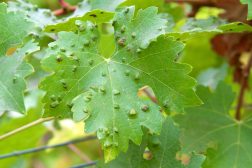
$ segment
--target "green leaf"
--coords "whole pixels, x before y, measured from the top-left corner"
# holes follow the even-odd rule
[[[84,21],[91,21],[98,24],[110,21],[113,17],[114,16],[114,12],[118,5],[120,4],[125,0],[95,0],[91,1],[85,0],[79,4],[77,9],[72,15],[68,17],[66,21],[57,23],[57,24],[52,25],[48,25],[45,29],[46,32],[52,32],[69,31],[73,31],[77,30],[76,24],[78,24],[77,20]]]
[[[95,9],[99,9],[107,11],[114,12],[119,5],[125,1],[126,0],[91,0],[93,1],[84,0],[84,1],[80,3],[77,9],[74,13],[73,15],[76,16],[80,14],[86,13],[86,11],[90,11]]]
[[[200,155],[196,155],[192,154],[191,159],[192,159],[187,165],[183,165],[180,160],[177,159],[176,156],[181,149],[181,145],[179,140],[179,136],[180,132],[178,127],[174,125],[174,123],[172,119],[168,117],[164,123],[162,127],[162,132],[161,130],[160,136],[154,136],[149,139],[149,142],[148,147],[153,155],[151,161],[146,161],[145,159],[146,165],[147,165],[152,168],[156,167],[165,168],[186,168],[191,167],[196,168],[200,168],[202,163],[204,160],[204,156]]]
[[[218,29],[222,31],[219,33],[235,33],[250,32],[252,31],[252,27],[250,25],[240,22],[235,22],[231,23],[225,24],[219,26]]]
[[[23,100],[23,93],[26,87],[25,83],[24,78],[33,72],[33,69],[31,65],[23,61],[25,55],[27,55],[33,52],[38,50],[39,48],[36,43],[34,43],[31,41],[26,43],[23,47],[17,50],[13,55],[9,56],[5,56],[0,58],[0,63],[1,65],[0,70],[1,74],[0,79],[0,111],[6,111],[4,110],[12,111],[16,111],[21,113],[25,113],[25,108]]]
[[[239,1],[243,4],[247,4],[248,6],[248,15],[247,19],[250,20],[252,19],[252,1],[250,0],[241,0]]]
[[[183,8],[180,4],[171,2],[167,3],[163,0],[126,0],[125,2],[120,5],[121,6],[135,6],[137,12],[140,9],[144,9],[150,7],[150,6],[154,6],[158,7],[158,11],[164,15],[168,16],[168,24],[170,28],[174,21],[176,22],[179,20],[184,18],[185,16],[185,12]],[[171,23],[169,22],[172,21]]]
[[[39,29],[37,29],[37,31],[41,31],[46,25],[55,23],[56,19],[56,18],[52,12],[51,10],[47,9],[38,8],[38,6],[36,5],[34,5],[24,0],[18,0],[14,2],[8,2],[8,11],[18,12],[23,13],[26,15],[22,17],[26,18],[29,21],[35,24]]]
[[[183,111],[183,107],[201,103],[192,89],[196,81],[187,75],[190,71],[191,67],[187,65],[174,62],[176,56],[183,48],[183,44],[172,39],[161,37],[156,40],[158,36],[164,33],[166,26],[166,21],[157,14],[157,8],[151,7],[144,10],[140,10],[134,18],[134,7],[123,9],[123,10],[116,15],[114,20],[115,34],[117,42],[117,48],[114,54],[109,58],[104,58],[99,52],[97,39],[99,36],[97,28],[89,22],[81,25],[79,31],[75,33],[71,32],[60,32],[58,35],[59,39],[55,42],[50,44],[51,48],[48,51],[48,56],[41,62],[45,69],[54,73],[43,81],[40,86],[47,93],[44,99],[45,105],[45,116],[72,117],[71,107],[73,98],[73,118],[78,121],[84,119],[86,120],[85,130],[88,132],[98,131],[98,138],[101,139],[105,151],[106,161],[111,160],[117,155],[119,151],[126,151],[128,147],[128,141],[131,140],[137,144],[141,144],[142,131],[140,126],[144,126],[157,133],[161,130],[161,115],[159,111],[159,106],[148,100],[144,100],[137,95],[139,89],[147,85],[153,89],[161,105],[175,111]],[[85,27],[86,31],[82,31],[82,27]]]
[[[188,164],[184,164],[186,165],[182,167],[186,168],[202,168],[202,165],[204,161],[206,158],[204,155],[196,154],[192,153],[190,158],[190,162]]]
[[[177,38],[177,40],[186,40],[194,38],[199,38],[203,37],[207,35],[213,35],[225,33],[233,33],[246,32],[250,32],[252,31],[252,27],[249,25],[241,22],[225,23],[224,21],[214,17],[211,17],[207,19],[188,19],[184,25],[179,29],[181,30],[175,30],[177,31],[167,33],[167,36],[172,36]]]
[[[0,31],[0,35],[1,33],[0,40],[0,57],[5,55],[7,50],[11,47],[15,47],[16,46],[22,42],[24,37],[26,37],[33,27],[33,24],[24,19],[26,17],[21,13],[7,12],[7,5],[4,3],[0,3],[0,24],[1,22]]]
[[[230,33],[248,32],[252,31],[252,27],[246,24],[238,22],[230,23],[226,23],[222,20],[218,19],[214,17],[211,17],[207,19],[190,19],[178,30],[173,31],[175,32],[170,32],[166,34],[169,38],[171,36],[177,38],[175,39],[179,41],[183,41],[186,45],[183,54],[181,58],[181,62],[187,63],[193,66],[193,70],[191,74],[193,76],[198,76],[201,71],[206,69],[212,66],[220,66],[222,62],[221,57],[215,52],[212,49],[211,39],[217,34]]]
[[[184,130],[183,132],[182,141],[183,145],[187,151],[195,150],[198,152],[204,152],[208,147],[207,158],[203,166],[205,168],[227,168],[234,167],[245,168],[249,167],[252,163],[250,152],[252,149],[250,134],[251,135],[252,122],[251,115],[244,118],[240,121],[235,120],[230,114],[230,109],[236,95],[231,91],[231,88],[227,86],[223,83],[220,83],[212,94],[207,88],[203,87],[198,88],[197,92],[200,97],[205,104],[198,107],[190,108],[186,109],[186,114],[182,116],[178,116],[176,119],[181,126]]]
[[[204,156],[200,155],[192,155],[189,162],[185,166],[177,157],[177,153],[181,150],[180,146],[179,137],[179,129],[174,124],[171,118],[167,118],[163,125],[161,133],[159,136],[148,136],[143,142],[140,147],[134,144],[130,144],[129,150],[125,153],[121,153],[117,159],[107,164],[100,164],[99,166],[103,168],[126,168],[130,167],[135,168],[153,168],[157,167],[162,168],[200,168],[202,163],[204,160]],[[144,152],[147,152],[151,154],[151,158],[148,160],[142,156],[147,153]],[[146,151],[147,146],[149,150]]]
[[[176,21],[183,16],[182,11],[183,10],[180,6],[175,3],[165,3],[165,1],[161,0],[126,0],[125,2],[120,5],[120,7],[125,6],[134,6],[136,11],[148,8],[149,7],[154,6],[158,8],[158,11],[163,18],[167,20],[167,25],[166,32],[171,32],[175,24],[174,20],[175,21]]]
[[[56,24],[52,25],[47,25],[44,31],[48,32],[52,32],[69,31],[74,31],[78,29],[76,26],[76,24],[77,26],[79,21],[91,21],[94,23],[101,23],[106,22],[112,19],[113,17],[113,13],[111,12],[104,11],[102,10],[96,9],[89,12],[86,12],[83,16],[70,18],[66,21],[64,22],[60,22]]]
[[[158,7],[159,11],[161,9],[163,9],[164,5],[165,2],[162,0],[146,0],[148,1],[144,0],[127,0],[121,5],[126,6],[135,6],[137,12],[140,9],[144,9],[150,7],[150,6],[154,6]]]

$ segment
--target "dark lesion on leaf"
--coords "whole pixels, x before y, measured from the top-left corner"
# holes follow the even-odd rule
[[[95,14],[90,14],[89,16],[96,18],[98,16]]]

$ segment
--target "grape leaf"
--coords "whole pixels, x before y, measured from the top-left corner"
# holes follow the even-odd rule
[[[247,19],[250,20],[252,19],[252,1],[250,0],[241,0],[239,1],[243,4],[247,4],[248,6],[248,15]]]
[[[25,14],[25,18],[36,25],[40,30],[44,28],[46,25],[55,23],[56,19],[56,18],[53,14],[49,9],[46,9],[38,8],[38,6],[27,2],[27,1],[22,0],[18,0],[14,2],[8,2],[8,11],[18,12],[22,13],[21,12]]]
[[[126,0],[95,0],[89,1],[85,0],[81,2],[80,2],[78,7],[77,9],[71,17],[77,16],[87,12],[88,11],[96,9],[100,9],[106,11],[114,12],[119,5],[125,1]]]
[[[63,22],[62,21],[56,24],[52,25],[48,25],[45,29],[46,32],[53,32],[68,31],[72,31],[77,30],[75,23],[78,20],[82,21],[86,21],[88,20],[98,24],[110,21],[113,17],[114,13],[113,13],[118,5],[122,3],[125,0],[95,0],[91,1],[85,0],[79,4],[77,10]]]
[[[51,48],[48,52],[48,56],[42,62],[44,68],[55,73],[41,82],[40,87],[47,92],[44,99],[45,105],[45,116],[71,117],[72,100],[74,99],[73,116],[75,120],[86,120],[85,130],[88,132],[98,131],[98,137],[102,142],[105,149],[105,155],[107,161],[114,158],[120,150],[126,151],[128,147],[128,142],[130,138],[135,144],[140,144],[142,135],[141,126],[145,126],[154,132],[159,132],[161,128],[161,115],[159,112],[159,106],[148,100],[144,100],[137,96],[138,90],[147,85],[153,89],[161,105],[175,111],[183,111],[183,107],[201,103],[192,88],[195,84],[195,81],[187,75],[191,70],[190,66],[174,62],[175,57],[183,48],[183,44],[175,41],[170,38],[160,37],[157,42],[153,42],[157,37],[165,32],[166,22],[161,16],[157,14],[157,8],[151,7],[144,10],[139,10],[134,18],[134,7],[124,9],[116,14],[114,22],[115,32],[115,37],[117,41],[117,51],[109,58],[105,58],[99,54],[97,43],[98,33],[97,29],[89,22],[80,26],[80,30],[76,33],[70,32],[59,32],[59,39],[55,42],[50,44]],[[82,27],[86,27],[84,32]]]
[[[175,22],[176,22],[181,19],[183,19],[185,15],[185,11],[184,11],[182,6],[176,3],[167,3],[163,0],[127,0],[120,5],[121,6],[135,6],[136,10],[143,9],[147,8],[151,6],[155,6],[158,7],[159,12],[163,14],[163,15],[167,17],[168,15],[168,22],[170,22],[172,23],[169,23],[169,27],[172,27],[175,20]]]
[[[190,31],[209,31],[218,29],[218,26],[222,25],[226,23],[224,20],[214,17],[209,17],[206,19],[199,19],[191,18],[187,19],[186,23],[181,27],[181,31],[183,32]]]
[[[154,6],[158,7],[159,12],[163,14],[164,16],[167,15],[170,22],[172,19],[172,23],[169,23],[169,27],[172,27],[173,22],[176,21],[180,20],[180,19],[184,18],[184,11],[182,7],[179,4],[175,3],[167,3],[163,0],[147,0],[149,1],[143,0],[127,0],[120,5],[121,6],[135,6],[136,10],[136,11],[140,9],[144,9],[150,7],[150,6]]]
[[[250,155],[252,148],[250,135],[251,135],[252,122],[251,115],[244,118],[240,121],[235,120],[230,114],[230,108],[233,101],[234,101],[235,95],[228,86],[221,82],[217,87],[215,91],[212,94],[207,88],[203,87],[198,88],[197,92],[205,104],[198,107],[190,108],[186,109],[186,115],[176,117],[177,122],[179,123],[184,130],[182,138],[182,142],[185,147],[185,150],[192,151],[190,150],[195,150],[199,152],[204,152],[208,147],[212,150],[208,150],[207,157],[206,161],[203,166],[205,168],[227,168],[234,167],[245,168],[249,167],[252,163],[251,155]]]
[[[178,41],[182,41],[186,43],[186,44],[181,61],[189,64],[193,66],[193,70],[191,74],[193,76],[197,76],[201,70],[203,70],[212,66],[219,66],[222,60],[217,53],[213,51],[211,43],[209,42],[214,36],[218,34],[233,33],[247,31],[249,32],[252,31],[252,27],[248,25],[239,22],[231,23],[226,23],[222,20],[212,17],[206,19],[190,19],[182,26],[180,30],[176,30],[172,32],[167,33],[167,36],[171,36],[175,37]]]
[[[207,35],[213,35],[225,33],[233,33],[246,32],[250,32],[252,31],[252,27],[250,25],[243,23],[240,22],[226,23],[224,21],[214,17],[211,17],[207,19],[188,19],[186,23],[179,29],[181,30],[176,30],[172,32],[167,33],[167,36],[171,36],[175,37],[179,40],[186,40],[194,38],[200,38]]]
[[[150,7],[150,6],[154,6],[158,7],[158,11],[161,15],[162,13],[163,18],[167,20],[168,22],[166,30],[166,32],[171,32],[175,24],[174,20],[178,20],[177,19],[182,16],[181,15],[182,9],[180,12],[176,5],[168,3],[164,3],[166,2],[162,0],[147,0],[149,1],[143,0],[127,0],[121,4],[120,7],[123,6],[134,6],[137,12],[140,9],[144,9]]]
[[[26,37],[30,31],[33,27],[33,24],[24,19],[26,17],[21,13],[19,13],[7,12],[7,5],[4,3],[0,3],[0,24],[1,22],[0,31],[0,35],[1,33],[0,40],[0,57],[5,55],[7,50],[11,47],[14,47],[22,42],[24,37]]]
[[[158,136],[152,136],[146,137],[140,147],[134,144],[130,144],[129,150],[125,153],[121,153],[116,159],[107,164],[101,164],[97,167],[108,168],[126,168],[130,167],[135,168],[153,168],[157,167],[162,168],[200,168],[202,163],[204,160],[204,156],[192,154],[189,163],[184,164],[178,159],[177,154],[181,149],[179,139],[179,130],[177,126],[175,126],[172,119],[168,117],[165,121],[162,128],[161,134]],[[144,159],[143,156],[145,152],[146,147],[150,148],[149,149],[148,153],[151,153],[151,158],[148,160]]]
[[[23,100],[23,92],[25,88],[25,83],[24,78],[33,72],[33,69],[31,65],[23,61],[25,55],[26,55],[38,50],[39,48],[36,43],[29,41],[21,48],[16,51],[13,55],[9,56],[5,56],[0,58],[0,63],[1,65],[0,70],[1,74],[0,79],[0,111],[10,110],[12,111],[16,111],[21,113],[25,113],[25,108]]]
[[[126,6],[132,6],[134,5],[136,9],[136,10],[143,9],[147,8],[151,6],[155,6],[158,7],[159,11],[162,9],[163,9],[165,2],[162,0],[147,0],[149,1],[141,0],[127,0],[121,5]]]
[[[186,166],[182,166],[180,167],[187,168],[202,168],[202,165],[204,161],[204,160],[207,158],[203,155],[192,153],[190,158],[189,163],[183,163],[185,164],[182,164]],[[188,162],[188,160],[185,161]],[[188,156],[187,157],[188,159]]]
[[[45,31],[48,32],[53,32],[68,31],[72,31],[77,30],[76,24],[78,24],[78,21],[87,21],[87,20],[91,21],[95,23],[101,23],[106,22],[112,19],[113,17],[113,13],[105,11],[99,10],[100,9],[96,9],[94,10],[93,10],[84,14],[83,16],[70,18],[66,21],[64,22],[60,22],[56,24],[52,25],[50,25],[46,26]]]
[[[231,23],[225,24],[219,26],[218,29],[221,30],[221,33],[235,33],[250,32],[252,31],[252,27],[250,25],[240,22],[235,22]]]

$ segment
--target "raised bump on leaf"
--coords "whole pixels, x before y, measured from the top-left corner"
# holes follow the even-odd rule
[[[149,109],[148,105],[142,105],[141,108],[142,111],[147,112]]]
[[[133,108],[129,110],[129,116],[135,116],[137,113],[135,109]]]

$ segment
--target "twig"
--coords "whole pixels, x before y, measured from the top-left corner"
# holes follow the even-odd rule
[[[14,135],[27,129],[34,126],[44,122],[49,121],[55,118],[53,117],[50,117],[46,118],[41,118],[30,123],[28,123],[28,124],[18,128],[5,134],[0,136],[0,141],[10,136]]]
[[[60,9],[58,9],[53,12],[55,16],[58,16],[66,14],[70,12],[72,12],[76,10],[76,6],[72,6],[68,3],[63,0],[58,0],[60,5],[62,8]]]
[[[70,5],[68,3],[63,0],[58,0],[60,5],[61,5],[62,8],[66,8]]]
[[[252,51],[251,49],[251,53],[248,64],[244,69],[242,79],[239,95],[238,100],[235,116],[236,119],[239,120],[241,119],[241,108],[243,105],[244,94],[246,89],[248,85],[248,80],[250,72],[250,71],[252,64]]]
[[[244,104],[244,102],[242,108],[248,110],[252,110],[252,104]],[[237,106],[233,106],[233,107],[230,108],[236,110]]]
[[[84,153],[77,147],[73,144],[69,144],[67,145],[69,149],[70,149],[80,157],[83,161],[87,162],[91,162],[92,160]]]
[[[98,164],[97,163],[97,161],[93,161],[93,162],[86,163],[73,166],[70,168],[81,168],[88,167],[94,165]]]
[[[32,153],[41,151],[52,148],[55,148],[68,145],[71,144],[82,142],[90,140],[92,140],[96,139],[96,136],[88,136],[86,137],[85,137],[73,140],[58,144],[49,146],[45,146],[34,148],[29,149],[20,151],[13,152],[8,154],[2,155],[1,154],[0,159],[3,159],[16,156]]]

